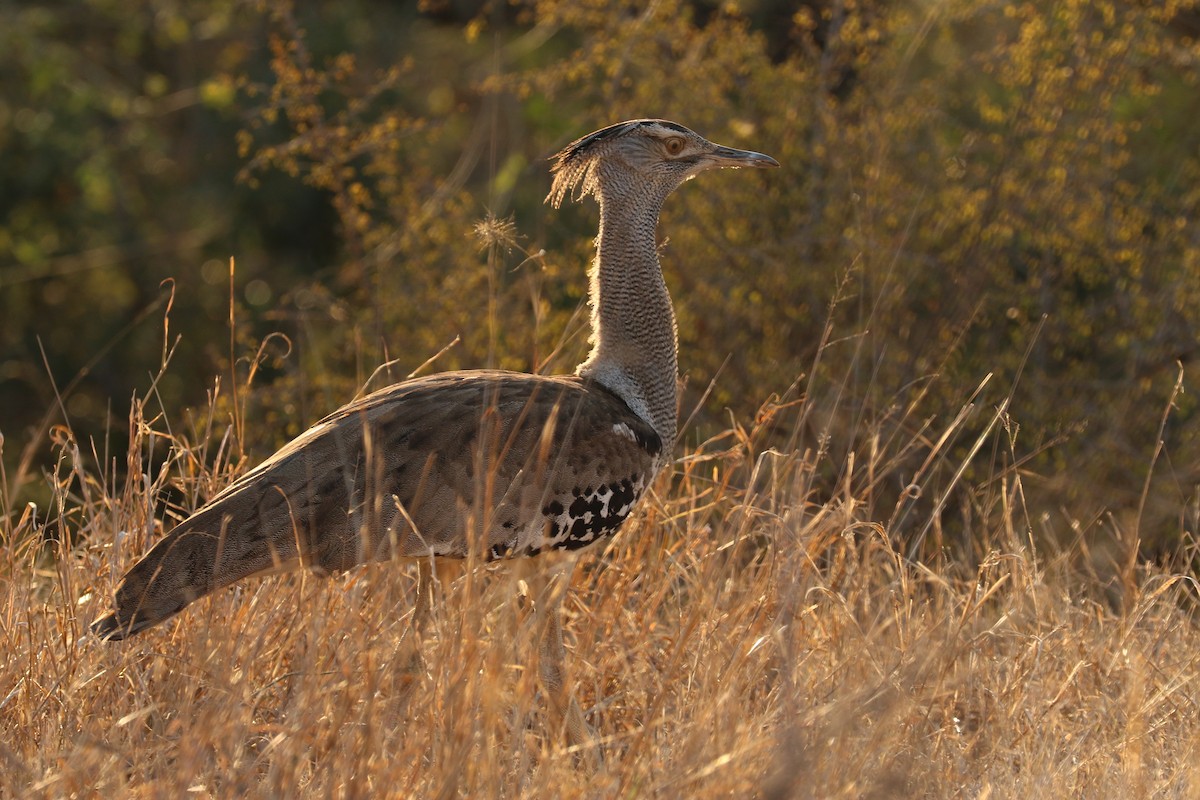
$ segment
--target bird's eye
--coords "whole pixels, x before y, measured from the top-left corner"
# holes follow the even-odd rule
[[[667,140],[665,145],[669,154],[673,155],[677,155],[684,149],[684,141],[680,138],[672,138]]]

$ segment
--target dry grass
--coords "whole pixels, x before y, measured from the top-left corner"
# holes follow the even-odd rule
[[[835,497],[816,503],[815,476],[825,456],[766,450],[762,431],[734,429],[687,454],[608,550],[584,556],[567,606],[577,692],[603,740],[605,765],[590,775],[541,723],[530,616],[517,600],[517,577],[503,566],[462,570],[444,591],[442,608],[418,643],[425,669],[409,671],[415,568],[404,564],[376,565],[330,579],[297,574],[254,581],[198,602],[178,619],[125,643],[105,644],[85,635],[87,624],[105,609],[118,576],[146,546],[161,487],[138,478],[155,434],[136,409],[126,483],[62,438],[57,508],[51,511],[77,544],[34,545],[42,520],[13,512],[3,540],[4,604],[0,614],[0,791],[7,796],[795,797],[1191,797],[1199,791],[1197,690],[1200,638],[1190,612],[1196,593],[1193,580],[1143,567],[1125,595],[1109,603],[1095,580],[1076,568],[1078,549],[1036,556],[1020,511],[1020,480],[1005,481],[1000,514],[975,539],[989,555],[977,569],[953,563],[914,563],[898,553],[883,526],[866,518],[858,499],[871,488],[847,477]],[[175,434],[172,470],[192,498],[229,479],[227,461]],[[877,463],[846,473],[878,479],[893,466],[877,453]]]

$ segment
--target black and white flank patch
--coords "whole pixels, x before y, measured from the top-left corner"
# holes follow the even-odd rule
[[[636,475],[618,482],[593,487],[589,486],[573,490],[574,496],[568,506],[557,500],[547,503],[543,511],[548,524],[548,530],[542,548],[554,548],[577,549],[613,533],[630,514],[642,492],[644,485],[643,476]]]
[[[578,487],[572,490],[572,498],[567,502],[557,499],[549,501],[542,509],[543,533],[518,552],[510,547],[493,547],[492,558],[503,558],[518,555],[535,555],[545,550],[582,548],[614,533],[632,512],[645,487],[644,475],[635,475],[620,481],[596,486]]]

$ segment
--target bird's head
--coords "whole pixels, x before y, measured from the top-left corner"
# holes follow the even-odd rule
[[[643,119],[618,123],[589,134],[571,143],[555,156],[552,169],[554,179],[547,201],[557,208],[571,190],[577,190],[576,199],[591,194],[599,200],[610,186],[619,190],[651,190],[663,198],[685,181],[705,170],[724,167],[779,167],[778,161],[761,153],[735,149],[716,144],[677,123],[658,119]]]

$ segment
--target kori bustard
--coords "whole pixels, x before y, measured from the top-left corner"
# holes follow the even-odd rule
[[[655,233],[661,206],[671,192],[701,171],[722,167],[777,167],[767,155],[717,145],[671,121],[647,119],[619,123],[577,139],[556,155],[549,201],[557,208],[568,193],[596,198],[601,213],[596,256],[589,270],[592,350],[573,376],[547,376],[488,370],[453,372],[405,381],[365,396],[327,416],[176,526],[126,573],[115,592],[115,610],[92,625],[96,635],[119,640],[170,618],[196,599],[249,576],[304,566],[325,573],[394,557],[421,559],[416,617],[429,610],[432,557],[503,559],[581,548],[607,538],[627,519],[654,477],[669,461],[677,430],[677,343],[674,313],[659,264]],[[560,606],[570,570],[547,597],[536,600],[541,616],[539,671],[551,711],[577,745],[589,740],[583,716],[563,681]]]

